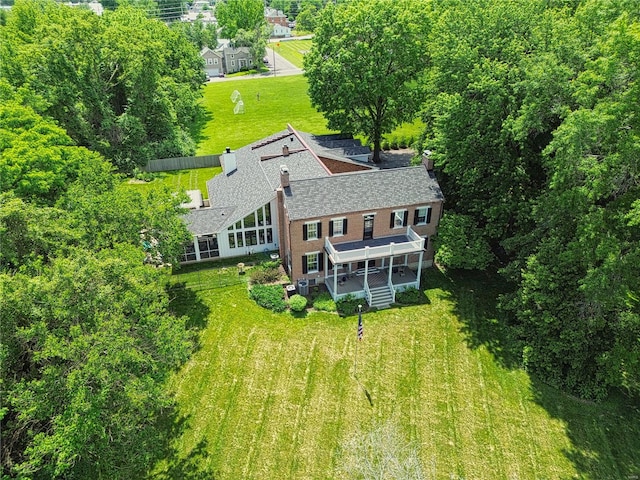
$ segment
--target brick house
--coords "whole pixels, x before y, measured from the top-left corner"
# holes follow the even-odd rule
[[[279,25],[284,27],[288,27],[289,21],[286,15],[280,10],[275,9],[270,7],[266,7],[265,10],[264,16],[266,20],[269,25]]]
[[[210,206],[192,210],[185,218],[195,242],[186,249],[183,261],[190,262],[219,257],[233,257],[260,251],[277,251],[287,272],[301,290],[323,282],[336,301],[349,294],[365,299],[370,305],[385,306],[393,302],[397,291],[419,286],[422,268],[432,265],[434,252],[431,238],[436,234],[444,199],[435,177],[427,165],[390,169],[378,169],[373,165],[348,156],[360,142],[334,136],[316,136],[297,131],[290,126],[286,130],[234,152],[228,151],[220,157],[224,172],[207,182]]]

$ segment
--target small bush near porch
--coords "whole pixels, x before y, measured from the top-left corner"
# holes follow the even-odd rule
[[[284,289],[279,285],[268,285],[256,284],[250,289],[249,294],[251,298],[259,305],[275,312],[283,312],[288,307],[284,299]]]

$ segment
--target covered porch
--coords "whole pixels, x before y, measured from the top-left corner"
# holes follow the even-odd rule
[[[325,285],[335,301],[349,295],[365,299],[370,306],[384,307],[394,302],[396,292],[412,287],[419,288],[425,240],[409,227],[404,234],[339,244],[332,244],[329,238],[325,238],[325,270],[327,274],[324,279]]]

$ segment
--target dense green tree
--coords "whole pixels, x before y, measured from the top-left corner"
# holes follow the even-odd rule
[[[366,1],[362,0],[336,6],[329,4],[320,14],[311,49],[304,59],[305,73],[309,80],[309,92],[312,103],[327,118],[329,128],[351,133],[361,133],[367,136],[374,147],[373,160],[379,161],[382,135],[390,131],[400,123],[412,120],[420,105],[422,91],[419,82],[428,61],[428,49],[426,41],[430,26],[430,4],[419,0],[404,0],[400,1],[384,0]]]
[[[199,19],[197,19],[193,22],[173,22],[170,26],[172,29],[181,31],[199,51],[204,47],[208,47],[212,49],[216,48],[218,44],[217,35],[217,30],[215,25],[209,23],[205,24]]]
[[[98,161],[98,155],[83,148],[76,147],[63,129],[50,120],[45,120],[30,107],[21,104],[14,100],[6,98],[0,105],[0,170],[0,191],[12,191],[19,197],[40,203],[52,204],[66,188],[77,176],[79,171],[91,162]]]
[[[136,165],[144,165],[149,159],[192,154],[195,148],[188,131],[197,113],[203,74],[201,60],[196,47],[179,31],[171,30],[159,21],[148,19],[143,10],[131,7],[121,7],[100,17],[87,10],[68,7],[48,0],[26,1],[17,2],[9,16],[6,27],[1,27],[0,58],[5,66],[0,73],[14,88],[36,92],[45,100],[43,113],[56,119],[76,143],[101,153],[122,170],[130,170]]]
[[[164,287],[163,270],[151,266],[175,260],[188,234],[178,208],[184,197],[160,188],[142,194],[127,188],[108,161],[82,147],[73,146],[68,136],[53,122],[42,118],[24,102],[38,99],[29,95],[23,98],[0,82],[0,94],[3,98],[0,135],[3,177],[12,176],[3,184],[0,202],[0,384],[3,394],[0,423],[3,438],[0,453],[3,474],[21,478],[138,478],[144,474],[163,440],[154,427],[173,402],[163,388],[168,374],[184,360],[190,351],[191,338],[183,319],[168,314],[168,297]]]
[[[237,31],[236,35],[232,41],[232,44],[236,47],[248,47],[253,61],[253,65],[261,65],[266,52],[266,46],[271,30],[269,26],[264,23],[257,28],[249,31],[241,29]]]
[[[541,197],[537,211],[541,215],[535,233],[539,240],[538,248],[527,260],[513,307],[522,323],[527,341],[527,364],[556,384],[586,397],[602,397],[610,386],[623,387],[635,393],[640,392],[640,224],[638,220],[638,199],[640,195],[640,90],[638,83],[640,48],[640,23],[637,12],[606,2],[588,2],[576,11],[582,22],[617,10],[619,17],[609,22],[590,52],[592,58],[575,83],[575,96],[579,104],[556,131],[547,152],[547,166],[550,177],[549,188]]]
[[[86,250],[78,250],[68,257],[55,260],[36,276],[0,274],[3,294],[0,306],[3,314],[2,331],[2,365],[4,417],[2,421],[3,438],[2,461],[6,473],[26,478],[139,478],[145,471],[160,440],[153,428],[163,410],[171,405],[171,399],[163,388],[167,375],[188,357],[190,343],[183,319],[167,314],[167,297],[160,280],[161,272],[142,263],[142,253],[136,247],[117,245],[112,249],[96,253]]]
[[[296,18],[296,29],[312,32],[315,30],[317,23],[318,11],[315,5],[308,5],[299,12]]]
[[[32,266],[36,268],[43,264],[48,263],[50,258],[62,254],[72,246],[78,244],[81,234],[76,228],[70,216],[63,210],[52,207],[38,206],[16,197],[10,192],[0,194],[0,271],[15,271],[19,269]]]
[[[446,267],[468,269],[484,269],[492,262],[493,256],[488,243],[482,234],[482,230],[475,225],[473,217],[454,213],[446,213],[441,220],[438,229],[438,235],[436,239],[436,250],[435,261]]]
[[[440,174],[440,180],[447,197],[447,209],[470,216],[483,233],[484,241],[490,243],[495,253],[506,262],[524,246],[510,247],[508,240],[531,229],[531,203],[545,187],[546,178],[542,162],[542,152],[551,139],[551,133],[561,122],[571,101],[570,85],[581,62],[572,25],[563,12],[547,8],[540,2],[532,1],[514,2],[508,0],[467,2],[454,0],[445,4],[437,15],[431,38],[432,64],[429,85],[430,93],[424,116],[427,127],[425,147],[431,150]]]
[[[266,22],[264,15],[264,2],[261,0],[228,0],[225,2],[218,3],[216,7],[216,17],[221,28],[221,36],[228,39],[233,39],[239,30],[254,31]]]

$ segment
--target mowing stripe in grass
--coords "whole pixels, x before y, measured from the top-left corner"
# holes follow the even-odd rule
[[[184,461],[204,441],[206,463],[220,480],[241,478],[316,479],[334,478],[342,460],[340,448],[344,440],[369,429],[374,421],[396,423],[407,440],[416,439],[423,468],[436,479],[457,478],[497,480],[575,478],[626,478],[636,471],[638,429],[613,408],[582,404],[531,382],[525,371],[501,365],[487,346],[469,341],[471,328],[482,328],[481,312],[473,309],[473,299],[435,288],[426,291],[430,304],[366,313],[365,339],[358,344],[358,373],[373,399],[373,409],[352,375],[356,317],[344,318],[317,312],[302,319],[263,310],[248,299],[245,284],[226,288],[204,289],[195,294],[208,310],[208,325],[200,335],[201,347],[171,383],[187,427],[174,443]],[[215,277],[202,274],[204,284]],[[189,311],[198,311],[197,301]]]
[[[303,375],[302,388],[303,393],[297,404],[295,419],[293,429],[293,437],[291,443],[291,447],[289,450],[290,463],[288,469],[290,477],[294,475],[298,468],[298,458],[297,453],[299,446],[300,432],[302,420],[307,407],[310,400],[313,389],[315,369],[313,366],[316,355],[317,337],[314,335],[305,363],[305,370]]]
[[[262,445],[263,436],[268,420],[268,414],[273,406],[274,398],[274,386],[282,369],[271,369],[269,381],[265,383],[264,395],[262,397],[262,405],[256,419],[248,419],[257,424],[257,427],[251,436],[251,441],[247,444],[248,446],[245,465],[243,471],[242,478],[252,478],[255,476],[250,474],[258,462],[254,461],[257,454],[254,454],[257,446]],[[282,344],[279,344],[277,352],[269,351],[269,357],[281,360],[280,356],[282,352]]]

